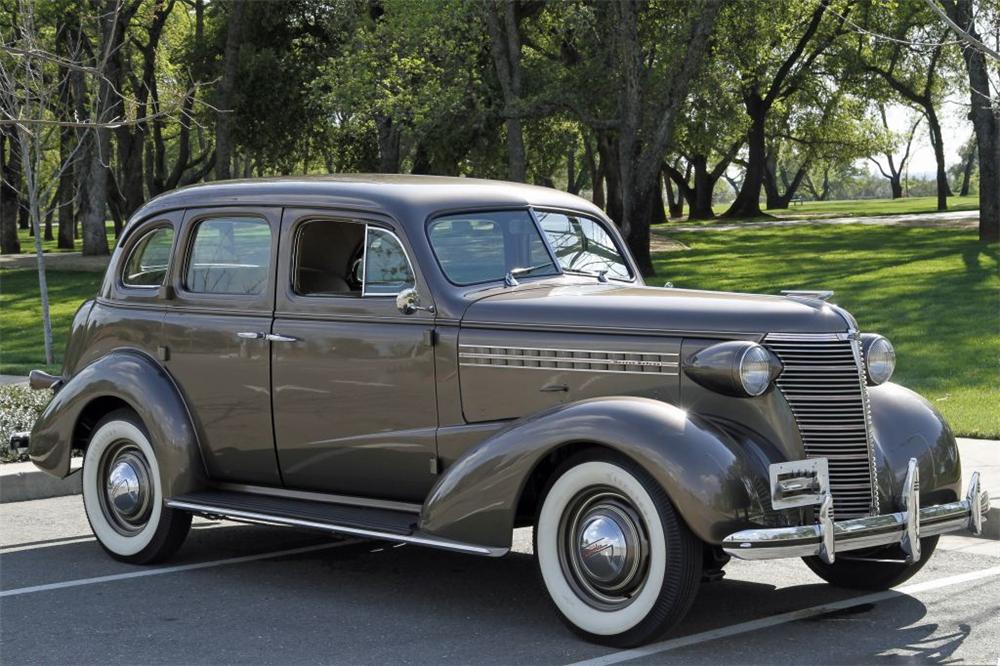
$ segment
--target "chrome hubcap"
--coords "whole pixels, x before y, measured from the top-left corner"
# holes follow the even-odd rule
[[[567,578],[580,598],[593,607],[608,610],[627,605],[641,588],[646,576],[646,562],[649,549],[644,524],[627,498],[612,489],[591,489],[577,497],[567,508],[560,526],[560,558]]]
[[[152,504],[151,499],[152,489],[148,464],[141,450],[130,442],[122,442],[110,448],[105,457],[103,480],[102,507],[106,516],[113,527],[122,534],[131,535],[141,530],[148,520]]]

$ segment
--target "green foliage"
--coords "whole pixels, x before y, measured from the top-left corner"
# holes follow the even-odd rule
[[[856,226],[814,226],[722,232],[674,233],[669,236],[686,244],[692,251],[664,253],[656,258],[657,274],[681,287],[778,294],[781,289],[834,289],[834,301],[856,315],[862,330],[884,333],[896,347],[898,363],[894,380],[924,395],[943,413],[959,436],[1000,438],[1000,374],[1000,334],[996,319],[1000,301],[999,246],[979,244],[974,230]]]
[[[10,450],[9,443],[11,435],[18,432],[30,431],[35,422],[40,415],[51,398],[52,394],[49,390],[34,391],[25,385],[0,385],[0,463],[27,461],[27,454],[18,455]]]

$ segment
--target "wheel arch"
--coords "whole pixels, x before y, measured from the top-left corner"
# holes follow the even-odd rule
[[[104,415],[124,406],[134,411],[149,433],[157,457],[164,496],[167,497],[203,487],[206,475],[196,430],[179,389],[159,363],[141,351],[126,349],[113,351],[91,363],[74,375],[55,395],[36,422],[29,441],[29,456],[36,466],[54,476],[65,477],[70,473],[70,457],[72,449],[84,449],[94,426]]]
[[[509,549],[513,527],[524,522],[545,483],[564,458],[586,447],[598,447],[626,457],[645,469],[661,486],[691,530],[706,543],[720,543],[727,534],[747,526],[755,515],[764,513],[763,499],[756,490],[767,473],[755,458],[747,455],[736,441],[717,428],[675,406],[646,398],[614,397],[585,400],[563,405],[517,421],[470,450],[445,471],[424,502],[420,522],[421,531],[457,540]]]

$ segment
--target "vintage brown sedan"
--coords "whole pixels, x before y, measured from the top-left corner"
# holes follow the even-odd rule
[[[83,505],[99,543],[115,559],[141,564],[164,560],[182,544],[194,514],[301,527],[491,556],[509,552],[513,528],[532,525],[540,574],[561,617],[587,639],[620,646],[640,644],[667,630],[683,617],[703,580],[717,579],[731,556],[747,559],[801,557],[822,578],[836,585],[885,589],[911,576],[928,560],[942,532],[980,529],[987,498],[974,475],[963,495],[956,441],[940,415],[922,397],[889,381],[896,360],[886,339],[860,332],[854,319],[820,292],[752,295],[645,286],[614,225],[590,202],[552,189],[480,180],[401,176],[344,176],[226,182],[191,187],[159,196],[136,213],[118,243],[99,294],[75,316],[61,377],[33,372],[32,385],[56,392],[30,436],[29,454],[38,467],[61,478],[71,473],[71,450],[82,449]]]

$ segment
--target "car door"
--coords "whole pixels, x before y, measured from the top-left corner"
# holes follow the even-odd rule
[[[179,252],[172,278],[173,293],[169,295],[163,329],[163,363],[180,387],[198,430],[208,474],[217,480],[280,486],[272,429],[268,339],[273,314],[274,278],[280,220],[280,208],[214,208],[186,211]]]
[[[272,330],[272,381],[276,444],[283,481],[289,488],[408,501],[421,501],[435,480],[437,415],[433,341],[434,318],[426,309],[405,315],[396,309],[395,296],[404,288],[415,286],[426,305],[431,295],[409,259],[405,240],[389,220],[317,211],[285,209],[283,218],[275,317]]]

